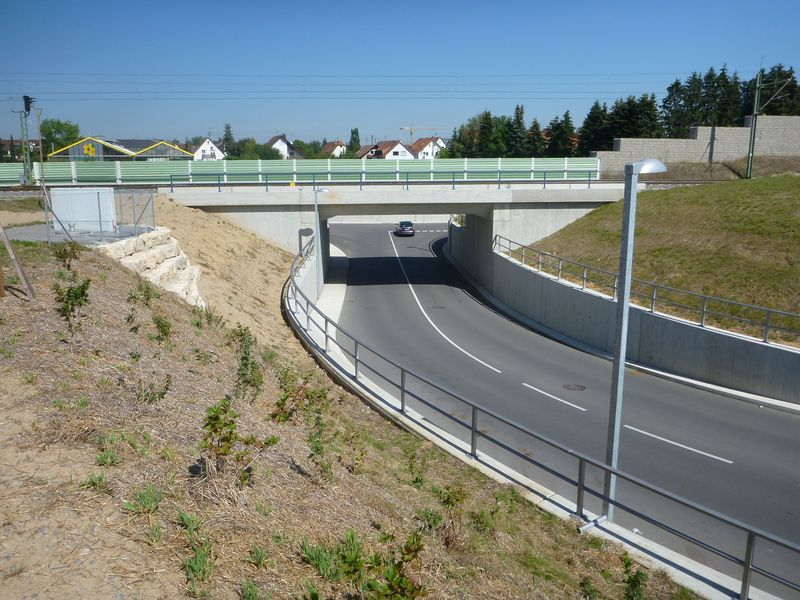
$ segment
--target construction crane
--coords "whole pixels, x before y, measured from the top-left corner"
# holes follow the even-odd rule
[[[414,131],[419,130],[442,131],[449,131],[450,127],[422,127],[408,126],[404,126],[399,128],[409,132],[409,136],[410,142],[408,143],[413,143],[413,139]]]

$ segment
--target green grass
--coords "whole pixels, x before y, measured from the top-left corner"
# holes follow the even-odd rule
[[[28,197],[26,198],[4,199],[0,201],[0,211],[24,213],[33,212],[43,212],[43,208],[41,204],[42,200],[34,197]]]
[[[800,313],[800,194],[800,177],[787,175],[644,192],[639,194],[634,259],[634,278],[754,305]],[[534,247],[592,266],[615,272],[618,267],[622,203],[601,207],[549,237],[534,243]],[[675,297],[676,301],[699,305],[699,300]],[[740,316],[758,318],[763,315],[745,311]]]

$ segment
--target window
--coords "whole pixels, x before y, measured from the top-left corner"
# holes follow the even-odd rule
[[[393,151],[392,154],[392,156],[399,156],[399,151]]]

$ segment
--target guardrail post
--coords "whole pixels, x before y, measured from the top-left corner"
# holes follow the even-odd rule
[[[588,171],[588,176],[587,189],[591,189],[591,178],[592,172],[590,171]]]
[[[618,275],[614,276],[613,288],[613,292],[612,296],[615,301],[617,299],[618,283]]]
[[[316,180],[315,173],[312,173],[312,190],[316,190]]]
[[[266,173],[264,173],[265,187],[265,192],[267,192],[269,191],[269,187],[268,174]]]
[[[472,407],[471,424],[471,432],[470,453],[472,457],[477,458],[477,431],[478,411],[477,407],[473,405]]]
[[[706,315],[707,309],[708,297],[703,296],[703,300],[701,310],[701,315],[700,326],[703,327],[705,326]]]
[[[407,171],[406,173],[405,190],[408,191],[409,189],[409,174]]]
[[[501,186],[501,172],[499,169],[497,172],[497,189],[499,190]]]
[[[763,342],[769,342],[769,334],[770,326],[772,311],[767,310],[765,320],[764,327]]]
[[[170,192],[174,192],[173,181],[173,176],[171,173],[169,176],[170,190]]]
[[[748,530],[747,542],[742,575],[740,596],[740,600],[747,600],[749,593],[755,541],[755,534]]]
[[[537,270],[541,272],[542,262],[542,254],[541,252],[537,252]]]
[[[543,174],[543,189],[546,189],[547,185],[547,171],[544,171]]]
[[[587,285],[587,268],[588,267],[584,266],[582,276],[582,289],[585,290]]]
[[[354,355],[355,369],[355,378],[357,379],[359,376],[359,353],[360,345],[358,341],[354,339],[355,345]]]
[[[451,189],[454,190],[455,190],[455,172],[452,173],[452,178]]]
[[[362,191],[363,191],[363,183],[364,177],[364,173],[362,170],[359,175],[359,190]]]
[[[218,173],[217,178],[218,188],[218,192],[221,192],[221,177]]]
[[[585,482],[585,473],[586,467],[584,459],[579,458],[578,473],[577,498],[576,503],[576,513],[579,518],[583,518],[584,506]]]
[[[401,407],[400,409],[402,414],[405,414],[406,410],[406,370],[401,368],[400,398]]]
[[[522,264],[524,267],[526,263],[526,246],[522,246],[522,254],[521,258]]]
[[[657,288],[654,284],[651,299],[651,306],[650,308],[651,312],[655,312],[656,303],[657,295]]]
[[[558,280],[561,280],[562,278],[563,259],[559,258],[558,269]]]

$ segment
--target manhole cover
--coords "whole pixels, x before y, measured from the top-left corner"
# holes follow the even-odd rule
[[[566,384],[562,386],[564,389],[572,391],[584,391],[586,388],[586,386],[579,384]]]
[[[445,306],[441,305],[434,305],[430,308],[435,309],[445,309]]]

